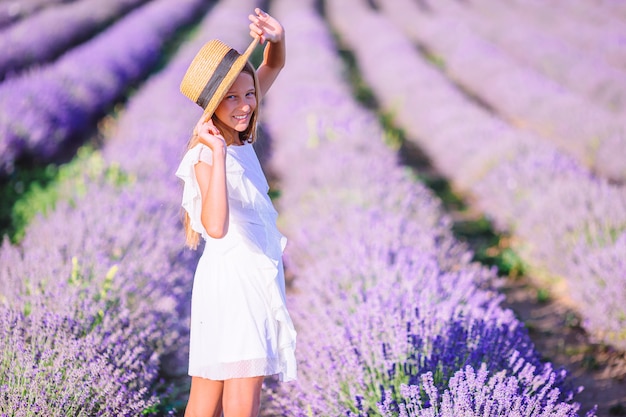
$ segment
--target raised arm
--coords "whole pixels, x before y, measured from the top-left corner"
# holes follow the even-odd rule
[[[257,7],[254,14],[249,15],[251,36],[260,38],[260,43],[267,43],[264,50],[264,58],[262,63],[257,70],[260,87],[260,97],[263,97],[267,92],[284,66],[286,58],[285,37],[285,32],[283,26],[274,18]]]

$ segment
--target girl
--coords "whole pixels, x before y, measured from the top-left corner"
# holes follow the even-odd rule
[[[251,144],[255,141],[259,101],[265,95],[284,65],[285,59],[284,29],[278,21],[259,9],[255,9],[255,14],[250,16],[250,34],[254,40],[243,56],[217,40],[208,42],[196,56],[181,83],[181,92],[204,108],[204,113],[195,128],[186,153],[176,173],[184,181],[183,200],[186,245],[196,249],[200,235],[205,239],[205,246],[195,273],[192,295],[189,373],[193,378],[185,417],[253,417],[259,414],[261,388],[264,376],[278,374],[281,380],[288,381],[296,378],[295,343],[296,333],[286,307],[282,253],[286,240],[276,228],[276,212],[267,194],[269,187]],[[257,42],[266,43],[263,61],[256,72],[247,60]]]

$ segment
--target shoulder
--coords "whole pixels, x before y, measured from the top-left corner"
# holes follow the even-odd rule
[[[189,150],[189,152],[192,152],[194,164],[200,162],[204,162],[212,166],[213,159],[212,157],[213,153],[211,149],[207,146],[201,143],[199,143]]]

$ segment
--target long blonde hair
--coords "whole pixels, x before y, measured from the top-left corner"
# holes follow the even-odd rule
[[[256,101],[256,105],[255,109],[252,113],[247,129],[239,133],[239,138],[242,142],[255,143],[257,136],[257,123],[259,112],[259,105],[261,100],[258,77],[252,64],[248,61],[245,65],[241,72],[246,73],[252,76],[254,84]],[[191,221],[189,215],[186,210],[182,209],[182,221],[185,233],[185,242],[186,246],[192,249],[197,249],[200,239],[200,234],[191,228]],[[186,151],[200,143],[199,137],[194,133],[187,144]],[[221,121],[213,114],[211,117],[216,127],[221,131],[225,131],[225,124]],[[231,143],[226,144],[231,146]]]

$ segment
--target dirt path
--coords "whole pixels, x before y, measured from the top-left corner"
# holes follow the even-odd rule
[[[601,417],[626,416],[626,355],[590,342],[588,336],[579,325],[579,319],[575,312],[564,302],[557,299],[550,299],[543,301],[537,290],[525,276],[513,279],[509,279],[503,291],[506,296],[506,306],[511,308],[526,325],[530,335],[539,352],[556,367],[563,367],[568,370],[571,382],[576,386],[586,387],[576,398],[582,406],[580,415],[592,408],[594,404],[598,405],[597,415]]]

